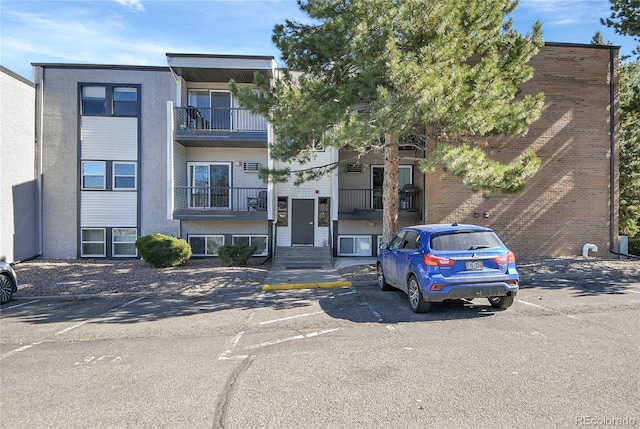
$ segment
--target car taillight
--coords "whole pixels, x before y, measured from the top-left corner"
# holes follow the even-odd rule
[[[429,254],[425,254],[423,257],[423,261],[426,265],[430,266],[449,267],[455,265],[455,260],[450,259]]]
[[[515,263],[515,255],[512,251],[508,251],[507,253],[494,258],[492,259],[498,264],[504,264],[511,263],[511,262]]]

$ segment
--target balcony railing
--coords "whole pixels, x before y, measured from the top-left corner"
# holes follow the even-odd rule
[[[190,210],[235,211],[266,211],[267,207],[267,190],[263,187],[259,188],[219,187],[187,187],[179,186],[174,188],[174,211]]]
[[[383,190],[381,189],[339,189],[339,212],[352,212],[382,210],[383,206]],[[422,210],[420,206],[422,191],[417,189],[407,189],[399,191],[399,209],[402,211],[417,211]]]
[[[263,132],[267,130],[267,122],[265,118],[259,115],[254,114],[245,109],[237,108],[207,108],[185,107],[174,108],[175,124],[175,130],[208,131],[229,131],[252,132]]]

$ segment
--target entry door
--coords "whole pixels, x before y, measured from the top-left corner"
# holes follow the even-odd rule
[[[314,245],[314,199],[292,199],[292,245]]]

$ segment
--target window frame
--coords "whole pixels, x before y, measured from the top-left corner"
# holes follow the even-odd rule
[[[141,84],[111,83],[96,83],[82,82],[78,83],[79,91],[79,110],[80,116],[107,117],[127,117],[134,118],[140,116],[141,104]],[[116,89],[135,89],[135,100],[116,100]],[[92,98],[86,97],[84,89],[92,87],[99,88],[104,88],[105,94],[104,99]],[[103,108],[101,113],[87,112],[85,107],[85,103],[91,103],[93,104],[102,103]],[[135,105],[133,113],[116,113],[117,106],[121,104]]]
[[[226,210],[231,209],[233,201],[232,189],[233,187],[233,170],[231,161],[189,161],[187,164],[187,177],[188,195],[189,199],[188,201],[190,209],[204,208],[211,209]],[[217,187],[213,187],[211,181],[211,166],[223,166],[227,168],[227,175],[228,183],[226,186],[228,194],[222,197],[227,199],[227,205],[214,205],[217,200],[211,190],[218,188],[223,189],[223,186]],[[201,188],[194,185],[195,173],[195,168],[207,166],[207,179],[206,194],[202,193],[194,192],[194,188]],[[195,204],[194,201],[198,201],[205,196],[207,204],[203,206],[200,204]]]
[[[106,235],[106,228],[81,228],[80,234],[81,234],[80,240],[81,244],[80,249],[80,257],[100,257],[102,258],[106,257],[106,246],[107,240]],[[101,231],[103,236],[103,241],[92,241],[84,240],[84,231]],[[102,243],[102,254],[85,253],[85,244],[99,244]]]
[[[219,256],[218,252],[212,253],[211,254],[207,253],[209,247],[208,244],[210,238],[222,238],[222,243],[219,247],[224,245],[226,241],[224,235],[220,234],[189,234],[187,237],[187,241],[192,251],[192,256],[205,257],[212,257]],[[191,243],[191,238],[205,238],[204,244],[205,254],[195,253],[194,249]]]
[[[103,191],[107,189],[107,161],[83,160],[81,162],[81,190],[86,191]],[[89,175],[85,174],[85,164],[98,164],[102,165],[103,169],[103,175]],[[85,186],[85,177],[102,177],[102,187],[89,187]]]
[[[137,191],[137,162],[125,161],[112,161],[112,173],[111,178],[112,182],[111,185],[111,189],[115,191]],[[116,165],[133,165],[134,169],[133,176],[129,175],[118,175],[116,171]],[[116,177],[122,177],[124,178],[129,177],[133,177],[134,182],[133,187],[120,187],[116,185]]]
[[[264,238],[265,242],[265,247],[263,252],[257,253],[253,253],[252,256],[267,256],[269,248],[268,234],[234,234],[231,238],[232,245],[236,245],[236,238],[249,238],[249,246],[251,246],[254,238]]]
[[[318,197],[317,223],[317,227],[321,227],[325,228],[330,226],[330,222],[331,198],[329,197]],[[321,200],[326,200],[326,211],[321,211]],[[322,219],[323,213],[326,217],[325,221]]]
[[[372,246],[372,239],[370,235],[346,234],[348,235],[338,235],[338,241],[337,256],[372,256],[371,244]],[[354,251],[353,253],[346,253],[342,252],[342,248],[341,244],[343,239],[350,239],[354,241],[352,242]],[[357,252],[356,239],[365,239],[368,243],[369,249],[368,253],[361,252]]]
[[[112,116],[119,117],[138,117],[139,105],[138,103],[139,99],[139,88],[134,86],[124,85],[113,85],[111,90],[112,94]],[[135,90],[135,100],[116,100],[116,90],[121,89]],[[134,113],[117,113],[117,106],[134,106]],[[126,92],[133,92],[131,91],[123,91]]]
[[[289,197],[285,196],[277,196],[277,220],[276,225],[280,227],[285,227],[289,226]],[[282,207],[281,204],[283,201],[284,205]],[[280,221],[283,220],[283,222]]]
[[[136,247],[135,249],[135,243],[138,237],[137,228],[133,227],[130,228],[126,227],[113,227],[111,233],[111,256],[114,258],[125,258],[138,257],[138,252]],[[129,230],[134,231],[133,236],[136,238],[132,241],[116,241],[116,230]],[[116,249],[118,244],[130,244],[133,243],[135,250],[133,254],[117,254]]]

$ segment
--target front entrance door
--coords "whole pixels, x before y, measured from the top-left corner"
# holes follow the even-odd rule
[[[292,199],[292,229],[291,234],[292,245],[314,245],[314,199]]]

